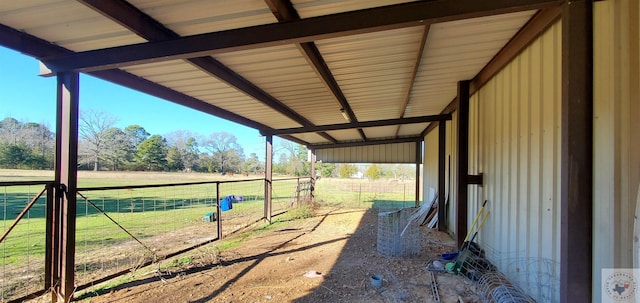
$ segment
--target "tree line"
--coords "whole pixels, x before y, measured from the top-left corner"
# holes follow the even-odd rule
[[[115,127],[116,118],[104,112],[88,111],[81,113],[78,127],[79,131],[78,154],[79,169],[85,170],[136,171],[185,171],[235,173],[253,173],[264,170],[264,164],[254,152],[245,158],[243,149],[233,134],[226,132],[215,132],[205,136],[182,130],[163,135],[151,134],[139,125],[130,125],[124,128]],[[55,148],[55,132],[46,125],[32,122],[22,122],[10,116],[0,121],[0,168],[27,169],[53,169]]]
[[[104,112],[92,111],[82,111],[79,120],[79,141],[78,152],[79,170],[136,171],[185,171],[217,173],[258,173],[264,171],[264,164],[254,152],[245,157],[243,149],[233,134],[228,132],[214,132],[205,136],[185,130],[181,130],[162,135],[148,133],[142,125],[132,125],[122,128],[115,127],[116,118]],[[19,169],[54,169],[55,133],[46,124],[20,121],[8,116],[0,121],[0,168]],[[388,178],[397,179],[416,176],[406,165],[369,165],[360,169],[352,164],[319,163],[316,167],[317,175],[325,177],[340,177],[344,178],[365,177],[369,179]],[[298,176],[310,176],[310,164],[307,160],[307,148],[291,141],[280,140],[273,148],[278,155],[272,167],[274,173]]]

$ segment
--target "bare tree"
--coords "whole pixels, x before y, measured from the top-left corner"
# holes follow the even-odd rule
[[[243,148],[237,143],[237,139],[233,134],[226,132],[213,132],[205,141],[204,148],[212,154],[216,168],[220,170],[220,172],[225,173],[228,171],[235,172],[239,172],[241,169],[242,162],[244,158]]]
[[[85,153],[88,158],[90,163],[93,163],[93,170],[96,171],[99,169],[99,165],[106,141],[107,135],[106,131],[112,128],[117,120],[115,117],[107,113],[93,110],[89,110],[87,111],[82,111],[80,115],[79,126],[79,136],[81,140],[81,151]]]

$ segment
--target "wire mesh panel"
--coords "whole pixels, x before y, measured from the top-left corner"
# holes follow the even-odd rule
[[[244,228],[261,220],[264,216],[264,179],[250,181],[220,183],[221,206],[229,206],[227,207],[221,207],[223,211],[219,215],[223,225],[222,234],[227,235],[234,233]]]
[[[0,267],[2,271],[0,278],[1,294],[1,301],[13,300],[44,290],[46,235],[46,214],[47,210],[46,195],[43,191],[45,187],[44,183],[25,186],[4,184],[0,185],[0,206],[2,210],[2,234],[6,236],[0,244]],[[22,214],[20,221],[15,220]],[[38,198],[40,193],[44,194]]]
[[[401,209],[403,210],[383,211],[379,211],[378,216],[377,251],[381,254],[387,257],[407,257],[417,255],[420,250],[420,242],[415,240],[418,238],[419,227],[419,223],[415,222],[410,222],[411,213],[414,209]]]
[[[288,210],[297,205],[299,179],[288,179],[274,180],[272,184],[272,214],[278,214]]]
[[[173,186],[162,186],[123,188],[83,189],[78,192],[76,247],[76,282],[81,285],[118,272],[125,271],[156,261],[182,250],[215,240],[217,236],[217,225],[206,215],[215,213],[217,200],[215,183]]]
[[[316,201],[325,204],[334,204],[346,207],[368,208],[391,209],[407,208],[415,206],[415,180],[383,180],[349,179],[322,178],[316,181],[315,186]]]

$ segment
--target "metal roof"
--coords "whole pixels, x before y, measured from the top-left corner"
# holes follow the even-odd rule
[[[540,0],[477,1],[473,0],[400,1],[336,0],[128,0],[45,0],[31,1],[7,0],[0,7],[0,44],[40,59],[52,72],[79,71],[258,129],[265,134],[274,134],[306,145],[310,148],[420,141],[433,122],[450,119],[451,105],[455,103],[457,81],[473,79],[472,86],[476,89],[505,62],[500,56],[511,56],[559,15],[558,5],[563,1]]]

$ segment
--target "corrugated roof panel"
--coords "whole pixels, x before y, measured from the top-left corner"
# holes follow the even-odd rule
[[[74,51],[83,51],[93,49],[110,47],[143,42],[145,41],[118,24],[104,17],[100,14],[76,1],[40,1],[35,3],[31,1],[3,1],[0,7],[0,23],[20,30]]]
[[[365,121],[398,118],[402,112],[402,101],[406,93],[408,82],[411,77],[416,61],[424,27],[412,27],[381,32],[377,32],[318,41],[316,43],[319,49],[355,113],[359,121]]]
[[[363,130],[367,138],[372,139],[377,139],[390,138],[395,136],[395,134],[397,126],[382,126],[380,127],[376,127],[364,128]]]
[[[347,1],[325,0],[291,0],[301,18],[306,18],[343,12],[358,10],[380,6],[384,6],[389,5],[408,2],[412,2],[413,1],[391,0],[378,0],[374,1],[368,0],[351,0]]]
[[[243,116],[260,123],[264,124],[273,128],[288,128],[302,126],[278,112],[221,81],[211,76],[188,62],[180,60],[166,62],[145,64],[127,68],[128,71],[177,91],[196,97],[208,103]]]
[[[236,0],[232,1],[224,0],[208,0],[186,1],[162,0],[164,1],[146,0],[129,0],[129,2],[157,20],[180,35],[185,36],[251,26],[272,23],[276,23],[277,21],[264,1],[260,0]]]
[[[432,25],[427,39],[421,63],[415,82],[405,116],[419,116],[437,114],[455,98],[457,90],[457,80],[472,79],[531,17],[536,11],[527,11],[515,13],[441,23]]]
[[[275,47],[264,48],[259,51],[253,50],[229,53],[217,55],[216,59],[232,69],[290,108],[298,112],[313,123],[317,125],[335,124],[345,122],[340,113],[340,108],[339,104],[295,45],[284,45]]]
[[[330,143],[327,139],[315,133],[305,133],[301,134],[296,134],[291,136],[310,143],[311,144],[323,144]]]
[[[345,141],[354,140],[354,138],[361,138],[359,132],[355,129],[350,129],[346,130],[342,130],[328,131],[327,133],[336,139],[340,141]]]
[[[399,130],[398,132],[398,136],[402,137],[411,136],[415,136],[416,134],[420,134],[421,132],[425,130],[429,123],[419,123],[415,124],[409,124],[401,125]]]

